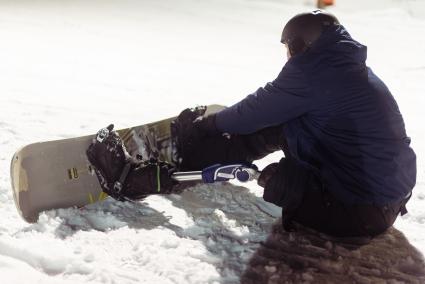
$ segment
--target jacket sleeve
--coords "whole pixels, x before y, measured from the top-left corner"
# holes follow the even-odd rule
[[[304,114],[311,109],[312,103],[312,91],[306,78],[303,72],[289,62],[284,67],[276,79],[239,102],[232,106],[216,114],[216,126],[219,131],[231,134],[250,134],[264,128],[279,125]]]

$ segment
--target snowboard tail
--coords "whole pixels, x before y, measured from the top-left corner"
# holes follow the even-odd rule
[[[32,223],[37,221],[40,212],[57,208],[80,207],[103,200],[108,196],[102,190],[92,167],[86,158],[86,151],[95,135],[88,136],[36,143],[30,144],[19,149],[14,155],[11,162],[10,171],[14,200],[19,213],[26,221]],[[156,158],[174,164],[175,154],[172,143],[170,124],[175,117],[144,125],[123,129],[117,131],[131,156],[141,155],[143,159]],[[209,105],[206,114],[217,112],[225,107],[218,105]]]

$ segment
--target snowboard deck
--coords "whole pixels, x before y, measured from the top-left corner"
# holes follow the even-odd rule
[[[81,207],[104,199],[108,196],[103,192],[92,168],[86,157],[86,151],[96,134],[74,138],[34,143],[23,147],[16,152],[12,158],[10,170],[12,188],[15,204],[19,213],[25,221],[32,223],[36,222],[40,213],[47,210],[72,207]],[[145,160],[154,157],[172,163],[173,152],[172,148],[170,124],[174,117],[159,121],[116,131],[123,140],[128,152],[133,156],[140,154]],[[224,106],[216,105],[209,105],[206,114],[214,113],[224,108]]]

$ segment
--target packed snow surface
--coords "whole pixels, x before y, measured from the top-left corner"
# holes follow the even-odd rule
[[[161,0],[23,1],[1,0],[0,8],[0,283],[214,283],[353,282],[425,283],[422,255],[425,251],[425,134],[423,126],[425,119],[425,56],[425,3],[418,0],[392,1],[338,0],[332,9],[355,38],[368,46],[368,63],[387,84],[397,99],[418,157],[418,183],[408,205],[409,213],[398,220],[394,229],[363,247],[351,249],[306,233],[285,233],[279,228],[280,209],[262,201],[262,190],[255,183],[204,185],[189,188],[182,195],[152,196],[139,203],[120,203],[110,199],[83,209],[61,209],[43,213],[36,224],[27,224],[18,215],[13,200],[9,175],[9,160],[18,148],[29,143],[91,134],[112,122],[119,128],[146,123],[178,114],[185,107],[215,103],[230,105],[275,78],[285,62],[285,51],[279,40],[282,26],[295,13],[312,9],[315,1],[283,0],[215,0],[207,1],[185,0]],[[260,168],[280,158],[278,152],[258,162]]]

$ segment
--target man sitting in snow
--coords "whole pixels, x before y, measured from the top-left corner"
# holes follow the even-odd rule
[[[277,78],[236,104],[210,116],[202,117],[203,109],[187,109],[180,114],[174,125],[177,136],[177,148],[181,159],[178,168],[182,170],[198,170],[215,163],[251,162],[279,149],[284,151],[285,157],[263,169],[258,182],[264,189],[264,199],[282,207],[283,225],[286,229],[291,229],[294,222],[337,237],[377,236],[393,224],[398,214],[406,212],[405,205],[410,197],[416,178],[416,158],[406,134],[403,119],[392,95],[385,85],[366,65],[366,47],[355,41],[333,15],[320,11],[296,15],[284,27],[281,40],[286,47],[288,60]],[[155,161],[140,163],[135,162],[125,170],[125,161],[116,161],[116,156],[125,157],[125,151],[109,151],[122,143],[116,135],[102,143],[94,143],[88,151],[89,159],[100,173],[99,177],[105,191],[110,193],[115,181],[122,180],[123,189],[114,197],[118,199],[138,199],[152,193],[169,193],[174,189],[169,175],[174,169],[166,163]]]

